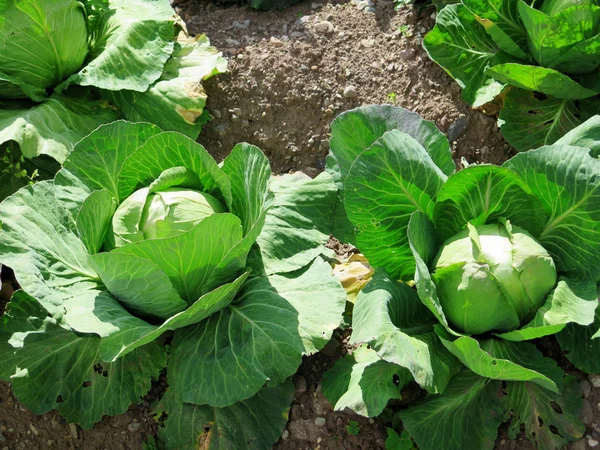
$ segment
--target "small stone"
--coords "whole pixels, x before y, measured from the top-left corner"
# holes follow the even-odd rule
[[[329,34],[333,33],[334,29],[334,27],[332,23],[328,21],[321,21],[323,22],[318,22],[314,27],[314,31],[319,34]]]
[[[392,63],[387,66],[387,70],[390,72],[393,72],[395,69],[395,65]]]
[[[235,39],[228,38],[224,40],[229,47],[241,47],[241,42]]]
[[[588,380],[581,380],[579,384],[584,398],[588,398],[591,395],[592,389],[591,385]]]
[[[284,43],[279,39],[273,36],[272,36],[269,41],[272,46],[276,47],[280,47],[284,46]]]
[[[32,433],[36,436],[38,436],[39,433],[36,427],[32,424],[30,424],[30,429]]]
[[[464,132],[469,125],[469,121],[466,116],[461,114],[450,126],[447,134],[449,142],[451,143],[457,140]]]
[[[137,421],[134,421],[128,425],[127,428],[129,431],[133,433],[139,431],[141,427],[141,423]]]
[[[133,421],[134,417],[132,412],[129,411],[124,414],[116,416],[113,416],[110,421],[110,423],[111,427],[116,428],[124,428]]]
[[[600,388],[600,374],[590,374],[588,377],[589,381],[594,388]]]
[[[374,46],[375,44],[375,40],[371,39],[364,39],[360,41],[360,43],[361,45],[366,48],[370,48]]]
[[[281,437],[282,440],[287,440],[290,434],[288,430],[286,429],[285,429],[282,434]]]
[[[70,423],[69,426],[69,430],[71,435],[73,439],[77,440],[78,438],[78,434],[76,425],[72,423]]]
[[[400,58],[406,61],[414,59],[416,54],[415,50],[411,48],[407,48],[409,49],[405,49],[400,52]]]
[[[376,12],[376,8],[372,6],[368,6],[364,8],[364,12],[370,14],[375,14]]]
[[[437,12],[433,12],[430,16],[431,19],[435,20],[437,16],[436,13]]]
[[[247,29],[249,26],[251,21],[249,20],[251,19],[245,19],[247,20],[239,21],[234,21],[233,23],[233,27],[236,28],[243,29]]]
[[[593,448],[597,446],[598,446],[599,442],[597,440],[593,439],[589,439],[588,441],[588,445]]]
[[[314,1],[311,5],[311,9],[314,9],[312,10],[319,8],[321,5],[317,3],[314,3]]]
[[[294,382],[297,394],[302,394],[306,392],[308,388],[308,384],[306,378],[300,375],[296,375],[298,376],[294,377]]]
[[[296,404],[295,404],[291,406],[289,414],[289,417],[291,421],[296,421],[301,419],[302,417],[302,410],[300,405]]]
[[[350,85],[346,87],[345,88],[343,92],[343,97],[349,99],[355,98],[359,95],[358,94],[355,87],[351,85]]]
[[[317,417],[314,422],[317,427],[321,427],[325,426],[326,422],[326,419],[323,417]]]
[[[303,33],[299,31],[295,31],[291,32],[290,36],[292,39],[296,39],[300,38],[304,36],[304,33]]]
[[[593,417],[594,413],[592,407],[590,403],[586,398],[585,400],[583,400],[582,406],[579,413],[579,417],[582,422],[586,425],[591,425],[593,421]]]

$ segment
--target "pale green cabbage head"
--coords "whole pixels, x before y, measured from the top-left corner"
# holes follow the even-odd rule
[[[479,334],[491,331],[508,331],[516,329],[531,320],[557,281],[556,269],[550,254],[528,233],[522,229],[501,224],[488,224],[467,229],[445,242],[434,262],[435,271],[433,277],[444,313],[452,325],[459,331],[471,334]]]
[[[119,247],[128,243],[151,239],[172,237],[190,230],[201,221],[212,214],[226,212],[226,208],[220,201],[210,194],[187,188],[172,187],[156,192],[150,192],[150,188],[143,188],[136,191],[121,203],[113,216],[112,225],[114,241],[108,247]]]

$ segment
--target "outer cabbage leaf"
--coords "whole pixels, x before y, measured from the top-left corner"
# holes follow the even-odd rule
[[[362,344],[351,354],[337,361],[333,367],[323,374],[321,385],[323,393],[334,407],[334,409],[342,411],[347,407],[356,413],[368,417],[375,417],[382,413],[390,399],[401,399],[401,390],[413,379],[407,368],[382,360],[375,351]]]
[[[288,414],[294,391],[293,385],[289,380],[275,387],[265,387],[252,397],[223,408],[215,408],[205,405],[197,405],[178,402],[172,390],[168,390],[159,405],[158,412],[168,414],[163,428],[159,430],[159,436],[168,450],[195,450],[199,448],[210,450],[242,448],[250,450],[262,450],[271,447],[281,434],[288,420]]]
[[[164,347],[158,343],[147,345],[112,363],[105,363],[100,356],[100,338],[93,336],[82,336],[57,323],[35,299],[22,291],[16,291],[0,324],[0,355],[3,361],[1,374],[3,379],[10,377],[13,392],[19,400],[35,413],[41,414],[55,408],[70,422],[79,422],[83,428],[89,428],[104,415],[115,415],[124,413],[131,403],[137,403],[150,389],[152,379],[157,379],[160,372],[166,365],[166,355]]]
[[[63,83],[56,88],[59,92],[74,84],[85,86],[93,86],[103,89],[115,91],[125,89],[142,92],[146,91],[160,77],[167,62],[174,50],[174,40],[176,33],[174,12],[168,0],[110,0],[107,9],[102,12],[96,24],[96,29],[90,30],[91,42],[88,63],[78,72],[73,74]]]
[[[564,330],[557,335],[557,339],[567,358],[577,367],[581,370],[587,373],[596,373],[600,372],[600,361],[598,357],[600,353],[600,306],[596,309],[594,321],[591,325],[585,326],[578,325],[574,323],[567,325]]]
[[[462,89],[462,97],[468,103],[476,107],[492,101],[502,90],[504,85],[487,74],[487,69],[496,65],[512,61],[514,58],[502,51],[472,13],[464,5],[447,5],[437,16],[435,28],[425,36],[423,44],[431,59],[440,65],[458,82]]]
[[[514,171],[528,184],[532,191],[542,202],[548,218],[538,240],[552,256],[560,272],[579,274],[585,274],[594,281],[600,280],[600,161],[590,156],[589,149],[560,145],[546,147],[520,154],[507,161],[504,166]]]
[[[235,301],[226,308],[194,326],[177,331],[172,344],[169,381],[179,401],[223,407],[250,397],[268,381],[274,385],[280,383],[295,372],[301,361],[302,353],[311,354],[324,347],[341,321],[345,303],[345,293],[339,282],[330,275],[330,266],[321,259],[317,259],[308,268],[287,274],[251,278],[246,282]],[[319,291],[318,297],[312,293]]]
[[[582,124],[572,130],[555,142],[556,145],[566,145],[583,147],[591,150],[590,153],[592,157],[596,157],[600,156],[600,115],[594,116]]]
[[[357,228],[357,244],[363,253],[374,267],[383,267],[393,278],[410,279],[414,276],[414,261],[408,243],[406,232],[411,214],[417,210],[432,218],[436,196],[447,177],[435,164],[425,149],[415,140],[403,132],[393,130],[386,133],[356,159],[345,182],[344,200],[349,219]]]
[[[151,122],[166,130],[178,131],[192,138],[196,138],[204,123],[202,116],[207,96],[200,82],[226,70],[226,61],[216,49],[210,45],[207,37],[203,35],[193,39],[181,40],[175,44],[173,55],[166,63],[159,79],[144,92],[139,92],[132,90],[104,91],[105,96],[117,106],[122,114],[127,120],[135,122]]]

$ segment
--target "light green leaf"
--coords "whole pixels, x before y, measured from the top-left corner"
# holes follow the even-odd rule
[[[485,31],[484,27],[479,23],[474,15],[463,4],[447,6],[438,13],[435,28],[424,37],[423,45],[429,56],[456,80],[463,90],[462,97],[466,102],[476,107],[492,101],[502,90],[504,85],[495,80],[486,73],[487,69],[496,65],[511,61],[512,57],[504,53]]]
[[[353,310],[353,333],[351,339],[352,343],[368,343],[382,360],[407,368],[417,382],[431,393],[443,392],[450,378],[458,369],[458,361],[448,352],[443,347],[433,331],[433,325],[438,321],[419,300],[414,290],[403,284],[391,280],[383,270],[377,270],[369,283],[359,294]]]
[[[47,88],[51,88],[80,68],[88,51],[88,41],[85,12],[82,4],[75,0],[57,2],[53,0],[31,0],[26,2],[10,0],[0,3],[0,45],[2,52],[0,59],[0,67],[5,75],[18,85],[24,84],[38,89],[39,95]]]
[[[201,81],[226,70],[226,61],[218,51],[209,45],[208,38],[203,35],[193,39],[188,39],[175,43],[173,54],[166,64],[160,78],[145,92],[138,92],[131,90],[104,91],[104,93],[111,102],[118,106],[119,110],[127,120],[135,122],[152,122],[167,131],[177,131],[195,139],[203,126],[202,118],[207,96],[202,86]]]
[[[236,300],[226,308],[196,326],[176,331],[172,346],[169,377],[169,383],[184,402],[222,407],[250,397],[268,381],[274,385],[279,383],[294,373],[299,365],[303,353],[309,354],[323,347],[341,320],[344,304],[345,294],[338,281],[333,277],[327,263],[318,259],[312,266],[305,270],[289,274],[253,278],[247,281]]]
[[[499,64],[487,70],[487,73],[499,81],[506,84],[530,91],[536,91],[553,97],[558,99],[575,100],[582,99],[598,95],[596,91],[584,87],[566,75],[553,69],[543,67],[526,65],[514,63]]]
[[[19,103],[7,109],[0,109],[0,144],[10,141],[18,142],[23,158],[31,159],[42,155],[46,155],[62,163],[77,142],[100,125],[115,120],[117,116],[116,112],[103,103],[89,99],[85,96],[79,97],[69,97],[57,94],[53,94],[50,98],[37,105],[32,105]]]
[[[488,165],[479,165],[466,168],[449,178],[439,191],[434,212],[434,220],[440,239],[446,240],[466,228],[468,222],[474,226],[481,225],[503,218],[509,219],[512,223],[526,229],[535,236],[539,234],[546,220],[545,213],[540,201],[531,193],[531,189],[514,173],[504,168]]]
[[[167,412],[167,418],[164,427],[159,430],[159,438],[168,450],[195,450],[199,448],[207,450],[232,449],[263,450],[269,449],[278,439],[286,425],[294,391],[293,385],[289,380],[275,387],[265,387],[252,397],[223,408],[215,408],[205,405],[197,405],[178,402],[171,389],[167,391],[160,404],[158,412]]]
[[[566,145],[584,147],[590,149],[591,156],[596,158],[600,156],[600,115],[594,116],[582,124],[572,130],[554,143],[557,145]]]
[[[331,231],[332,210],[335,204],[337,190],[329,174],[323,173],[313,179],[302,173],[294,173],[270,178],[270,188],[274,195],[273,207],[268,211],[262,232],[257,240],[263,265],[267,274],[288,272],[296,270],[308,264],[323,251]]]
[[[137,315],[148,315],[164,319],[168,318],[188,308],[188,303],[182,298],[165,273],[161,268],[148,259],[129,254],[116,253],[102,253],[90,256],[91,261],[105,286],[118,301]]]
[[[246,254],[230,253],[242,239],[242,227],[239,219],[231,213],[211,215],[198,223],[192,230],[170,238],[149,240],[125,245],[101,256],[105,263],[103,268],[107,269],[112,263],[116,268],[122,262],[120,258],[122,254],[136,256],[150,261],[161,269],[168,277],[180,296],[190,304],[196,301],[199,297],[217,286],[238,276],[241,269],[245,266]],[[140,274],[134,277],[152,277],[150,269],[140,269]],[[136,290],[135,295],[142,292]]]
[[[558,392],[559,388],[553,380],[541,372],[545,365],[552,364],[552,366],[546,371],[554,375],[553,371],[560,370],[553,361],[542,356],[533,344],[525,343],[517,343],[492,339],[485,340],[480,343],[476,339],[466,336],[459,337],[455,339],[441,327],[436,327],[436,331],[442,342],[447,349],[472,371],[485,378],[509,381],[530,381],[554,392]]]
[[[101,189],[107,189],[116,200],[123,200],[128,194],[122,194],[119,185],[119,174],[125,160],[147,141],[151,137],[161,133],[160,129],[154,125],[141,123],[135,124],[123,121],[118,121],[100,127],[78,143],[63,164],[64,169],[57,174],[55,184],[66,189],[74,184],[81,183],[90,191]]]
[[[560,277],[557,286],[548,296],[544,304],[537,312],[532,321],[519,330],[497,335],[503,339],[514,341],[520,341],[533,339],[556,333],[562,330],[566,324],[573,323],[581,325],[590,325],[594,319],[594,312],[598,304],[596,288],[596,283],[588,279]]]
[[[563,351],[566,352],[566,357],[579,369],[587,373],[596,373],[600,372],[600,342],[600,307],[596,307],[594,323],[587,326],[583,326],[573,323],[566,326],[561,332],[557,334],[557,339]]]
[[[44,307],[54,314],[62,311],[63,299],[69,296],[78,295],[81,291],[98,287],[99,278],[89,262],[87,250],[77,235],[74,224],[66,210],[56,203],[55,188],[50,181],[44,181],[19,191],[0,203],[0,216],[3,222],[0,234],[0,251],[2,262],[13,269],[22,288],[37,298]]]
[[[565,9],[553,15],[549,16],[519,0],[518,9],[529,38],[529,50],[540,66],[565,71],[560,65],[566,63],[575,70],[570,73],[584,73],[589,72],[599,65],[596,61],[589,64],[580,52],[576,53],[581,63],[579,68],[572,64],[567,55],[568,51],[575,46],[593,37],[598,33],[599,13],[600,7],[593,5],[576,5]]]
[[[469,371],[464,371],[453,377],[443,395],[429,396],[421,403],[399,412],[404,426],[408,431],[421,450],[438,450],[442,442],[445,450],[462,450],[472,448],[480,450],[492,450],[497,436],[497,429],[503,420],[502,401],[500,395],[501,383],[482,378]]]
[[[414,261],[408,243],[406,232],[411,214],[417,210],[432,218],[435,198],[447,178],[435,164],[425,149],[415,140],[403,132],[393,130],[386,133],[356,159],[345,182],[344,200],[349,219],[357,228],[357,245],[374,267],[384,267],[393,278],[412,279],[414,272]]]
[[[347,408],[365,417],[374,417],[380,415],[390,399],[401,399],[401,391],[412,379],[410,372],[405,368],[385,361],[378,357],[376,352],[363,344],[351,354],[337,361],[333,367],[323,374],[321,384],[323,393],[334,407],[335,410],[342,411]]]
[[[111,223],[112,217],[117,207],[117,203],[114,197],[106,190],[99,190],[93,192],[86,198],[77,215],[76,222],[77,231],[81,239],[90,255],[98,253],[102,247]]]
[[[510,55],[520,59],[528,59],[528,56],[523,49],[527,49],[527,35],[519,17],[517,6],[517,0],[464,0],[462,3],[473,13],[478,21],[492,38],[498,47]]]
[[[581,404],[581,393],[577,381],[572,377],[568,376],[565,381],[565,388],[561,394],[556,394],[535,384],[527,382],[511,382],[506,385],[506,409],[512,414],[508,432],[510,439],[516,439],[521,433],[523,428],[528,439],[541,449],[555,449],[562,448],[570,441],[574,441],[582,438],[585,432],[585,426],[580,422],[578,415]]]
[[[185,136],[175,132],[164,132],[149,138],[129,155],[123,162],[118,178],[119,197],[122,201],[141,185],[148,186],[161,175],[163,171],[177,167],[182,167],[197,174],[199,185],[197,189],[215,196],[231,208],[231,190],[230,181],[204,147]]]
[[[404,132],[416,140],[429,154],[431,158],[443,173],[449,176],[454,173],[455,169],[448,140],[433,122],[425,120],[417,114],[404,108],[387,105],[372,105],[357,108],[343,113],[336,117],[332,124],[331,152],[334,156],[341,170],[342,182],[347,175],[355,159],[388,131],[397,130]]]
[[[539,237],[539,242],[552,256],[559,271],[586,274],[596,282],[600,277],[600,161],[590,156],[588,149],[559,145],[542,148],[517,155],[503,165],[514,171],[529,185],[533,192],[542,202],[548,216],[548,220]]]
[[[504,106],[500,113],[499,123],[503,134],[508,142],[519,151],[524,151],[553,143],[574,128],[590,117],[581,107],[582,103],[569,100],[559,99],[517,88],[513,88],[509,91],[504,100]]]
[[[74,84],[85,86],[94,86],[98,88],[115,91],[125,89],[143,92],[162,75],[165,64],[174,50],[174,38],[176,33],[174,12],[168,0],[111,0],[96,29],[92,30],[92,39],[87,64],[78,72],[72,75],[63,83],[57,87],[58,92]]]
[[[99,355],[100,337],[81,336],[62,327],[31,297],[22,291],[17,291],[13,296],[0,327],[1,347],[4,372],[12,371],[11,378],[12,389],[18,399],[37,415],[56,408],[67,421],[79,423],[83,428],[89,428],[104,415],[115,415],[124,413],[131,403],[137,403],[150,389],[152,379],[156,379],[166,364],[166,354],[161,344],[151,344],[139,349],[114,363],[105,363]]]

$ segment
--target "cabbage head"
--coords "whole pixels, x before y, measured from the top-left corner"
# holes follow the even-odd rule
[[[421,401],[397,411],[397,416],[421,450],[435,450],[444,442],[444,450],[493,449],[499,425],[510,416],[509,437],[523,432],[540,449],[562,448],[567,442],[581,439],[586,429],[578,418],[581,396],[577,381],[557,365],[551,338],[557,341],[565,358],[585,373],[600,373],[600,312],[597,287],[600,277],[600,162],[596,157],[600,144],[600,115],[565,135],[558,143],[519,154],[501,165],[470,165],[456,173],[448,140],[433,124],[404,109],[390,106],[366,106],[342,114],[333,121],[328,169],[340,187],[334,235],[356,245],[376,271],[358,296],[352,314],[352,343],[360,347],[324,376],[323,391],[337,409],[349,408],[369,418],[382,413],[389,399],[400,399],[402,388],[415,380],[429,394]]]
[[[166,369],[169,388],[157,408],[168,417],[159,437],[168,449],[194,449],[198,441],[209,440],[220,448],[270,448],[283,431],[294,390],[289,378],[295,373],[303,358],[322,349],[342,320],[346,293],[322,255],[330,233],[330,216],[336,196],[335,183],[327,173],[312,179],[301,173],[273,177],[266,157],[255,145],[238,144],[220,166],[200,144],[177,132],[163,132],[154,125],[119,121],[100,127],[77,144],[54,179],[24,187],[0,203],[0,261],[12,268],[21,289],[14,292],[0,322],[0,378],[10,382],[17,399],[37,414],[56,409],[68,420],[88,429],[104,415],[119,415],[149,392],[152,380]]]
[[[166,130],[174,130],[195,138],[205,122],[204,107],[207,97],[201,85],[202,80],[225,70],[225,61],[203,35],[194,39],[187,36],[182,22],[175,14],[168,0],[8,0],[0,2],[0,121],[0,200],[30,182],[52,177],[75,143],[100,125],[122,118],[137,122],[151,122]]]

